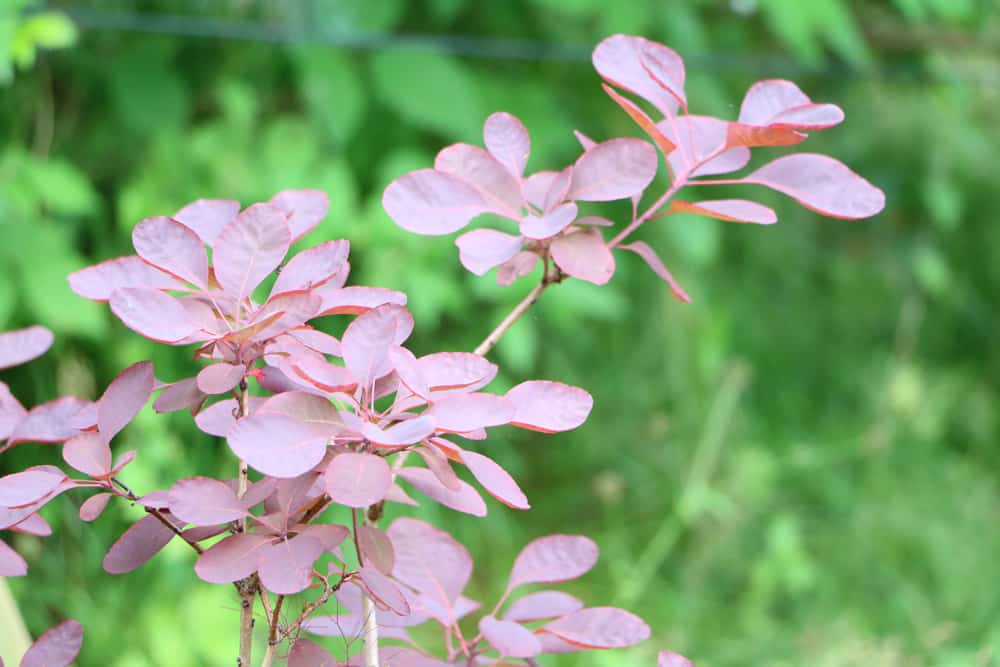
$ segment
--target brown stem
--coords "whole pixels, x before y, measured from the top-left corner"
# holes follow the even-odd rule
[[[259,585],[255,574],[237,582],[237,588],[240,594],[241,602],[240,631],[240,651],[237,663],[239,667],[251,667],[254,619],[253,617],[255,596]],[[249,414],[249,402],[248,385],[245,379],[239,383],[239,393],[237,397],[239,408],[239,418],[246,418]],[[238,488],[237,493],[238,498],[242,498],[246,493],[248,485],[248,467],[245,461],[239,460]],[[242,517],[238,522],[237,531],[242,533],[246,532],[246,518]]]
[[[278,637],[279,619],[280,614],[285,597],[284,595],[279,595],[273,609],[269,614],[269,620],[270,628],[267,648],[262,662],[260,667],[271,667],[277,650],[277,646],[280,641]]]
[[[542,293],[552,282],[546,278],[534,287],[531,291],[475,349],[474,353],[480,356],[486,356],[518,319],[536,303]]]
[[[307,619],[311,613],[324,604],[334,592],[336,592],[341,586],[352,574],[343,574],[336,584],[330,585],[329,578],[314,570],[314,576],[322,581],[324,587],[324,591],[316,601],[306,604],[297,618],[283,630],[279,633],[278,641],[285,639]]]

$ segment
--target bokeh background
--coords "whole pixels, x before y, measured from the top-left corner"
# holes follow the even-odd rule
[[[680,305],[637,258],[622,257],[614,281],[602,289],[573,282],[554,288],[496,349],[501,388],[532,376],[587,386],[597,400],[590,422],[576,432],[546,438],[502,428],[487,446],[516,475],[535,507],[522,514],[492,502],[486,521],[427,506],[417,513],[454,533],[478,557],[471,593],[494,600],[517,550],[530,539],[550,532],[583,532],[602,546],[600,566],[567,589],[595,604],[623,604],[649,620],[655,639],[631,651],[542,660],[544,665],[651,665],[657,648],[672,648],[704,667],[983,667],[1000,664],[1000,450],[998,446],[1000,227],[997,211],[1000,138],[1000,18],[991,0],[661,0],[418,0],[2,0],[0,21],[0,330],[41,322],[57,332],[57,344],[43,359],[2,375],[26,405],[70,393],[92,398],[126,365],[150,357],[165,381],[190,375],[190,351],[163,348],[131,334],[103,307],[72,295],[64,276],[86,264],[127,253],[133,223],[205,196],[260,201],[285,188],[319,188],[331,195],[331,214],[307,240],[351,239],[353,282],[406,290],[417,321],[416,353],[472,348],[529,287],[526,281],[506,289],[462,271],[451,239],[410,236],[392,224],[379,205],[383,186],[407,170],[426,166],[446,142],[479,140],[482,121],[494,109],[517,113],[533,133],[530,170],[562,167],[578,155],[574,127],[599,140],[636,131],[603,92],[588,59],[593,44],[614,31],[641,34],[672,46],[687,59],[689,99],[695,111],[734,117],[745,89],[758,78],[792,78],[816,100],[840,103],[848,118],[842,126],[811,137],[807,149],[832,154],[887,191],[888,209],[874,220],[853,222],[824,219],[771,192],[742,190],[779,210],[780,224],[767,229],[671,215],[640,230],[694,297]],[[199,584],[188,551],[176,544],[133,575],[113,578],[99,568],[104,552],[140,511],[119,504],[92,527],[75,518],[81,498],[71,493],[45,510],[56,531],[50,539],[12,538],[31,563],[29,577],[8,582],[31,634],[69,616],[83,620],[87,635],[79,664],[122,667],[233,664],[238,610],[232,588]],[[162,488],[180,476],[232,469],[226,446],[197,432],[186,414],[158,417],[146,409],[118,445],[141,452],[127,477],[138,490]],[[58,459],[58,449],[23,445],[0,458],[0,472]],[[0,651],[12,661],[13,638]]]

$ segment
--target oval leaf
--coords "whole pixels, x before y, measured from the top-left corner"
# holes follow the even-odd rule
[[[114,543],[104,558],[103,567],[109,574],[122,574],[133,571],[145,563],[163,548],[176,534],[167,527],[156,517],[152,515],[148,515],[135,523]]]
[[[208,260],[202,240],[188,227],[167,217],[153,217],[141,221],[133,228],[132,241],[138,255],[148,263],[168,273],[203,289],[208,285]]]
[[[534,540],[522,550],[515,561],[508,585],[508,590],[529,583],[552,583],[572,580],[586,573],[596,564],[598,557],[598,546],[591,540],[583,536],[571,535],[551,535]]]
[[[51,347],[54,337],[50,330],[41,326],[32,326],[22,329],[0,333],[0,370],[20,365],[39,357]]]
[[[572,182],[567,198],[584,201],[609,201],[628,198],[643,192],[652,181],[657,171],[657,152],[650,144],[640,139],[620,138],[600,143],[585,152],[575,163],[572,173]]]
[[[378,502],[384,498],[392,481],[392,472],[384,458],[372,454],[348,452],[338,455],[332,460],[325,473],[326,490],[333,501],[354,508],[365,508]]]
[[[614,257],[604,240],[599,230],[591,228],[554,239],[550,247],[552,258],[562,271],[571,276],[598,285],[606,284],[615,273],[615,262]]]
[[[20,663],[20,667],[66,667],[74,661],[79,653],[83,639],[83,626],[75,620],[68,620],[48,630],[28,649]]]
[[[604,649],[628,647],[645,640],[650,636],[650,629],[644,621],[635,615],[622,609],[607,607],[597,607],[580,610],[543,626],[542,631],[553,634],[562,639],[576,645],[591,648]]]
[[[216,239],[213,256],[215,276],[228,295],[238,301],[251,294],[264,278],[277,268],[287,253],[291,240],[291,236],[285,215],[281,210],[269,204],[254,204],[241,213],[224,227]]]
[[[155,341],[165,343],[177,343],[198,331],[198,325],[190,319],[187,310],[177,298],[155,289],[147,288],[121,288],[114,291],[110,296],[109,303],[112,311],[126,326],[143,336]]]
[[[423,169],[406,174],[389,184],[383,195],[383,207],[397,225],[411,232],[428,235],[441,235],[448,234],[463,228],[475,217],[490,210],[488,203],[478,189],[455,176],[432,169]]]

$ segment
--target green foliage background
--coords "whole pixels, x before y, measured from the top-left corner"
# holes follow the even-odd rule
[[[635,131],[602,91],[586,56],[601,37],[621,30],[663,41],[686,57],[693,110],[733,117],[747,85],[760,78],[793,78],[816,100],[838,102],[847,112],[846,124],[810,139],[808,149],[833,154],[887,191],[888,210],[873,221],[825,220],[772,193],[752,193],[779,210],[779,226],[759,228],[684,217],[655,221],[641,231],[690,291],[695,303],[680,305],[645,267],[625,256],[609,287],[565,284],[551,291],[496,349],[503,385],[534,376],[587,386],[597,405],[584,429],[550,438],[503,430],[487,446],[519,479],[535,507],[520,514],[491,501],[488,522],[426,506],[419,514],[449,529],[478,556],[472,593],[493,600],[519,547],[550,532],[584,532],[603,548],[599,567],[568,589],[595,604],[625,604],[650,621],[655,639],[629,652],[559,657],[543,665],[651,665],[658,647],[685,653],[702,667],[789,666],[983,667],[1000,664],[1000,460],[998,319],[1000,226],[996,210],[1000,139],[1000,21],[990,0],[703,0],[681,1],[264,0],[67,0],[42,6],[7,0],[0,13],[0,215],[0,330],[41,322],[57,332],[57,346],[39,362],[3,374],[26,405],[68,393],[94,398],[122,367],[149,357],[165,381],[190,375],[189,351],[160,348],[126,330],[104,307],[73,296],[64,277],[84,265],[129,252],[129,229],[143,217],[170,213],[199,196],[263,200],[282,188],[320,188],[331,194],[331,215],[306,241],[351,238],[353,282],[407,290],[418,325],[415,352],[472,348],[529,286],[502,288],[461,271],[451,239],[410,236],[393,225],[379,206],[382,187],[406,170],[429,165],[437,149],[453,140],[478,141],[482,120],[493,110],[510,110],[527,122],[534,144],[529,170],[561,167],[577,155],[574,127],[597,139]],[[75,519],[81,496],[71,494],[45,511],[56,532],[48,539],[14,538],[32,567],[28,578],[9,581],[33,634],[68,616],[83,620],[87,634],[80,665],[223,665],[234,661],[238,610],[232,589],[200,585],[191,571],[192,555],[176,544],[131,577],[111,577],[99,568],[104,551],[140,512],[117,504],[93,527]],[[225,445],[196,432],[186,414],[157,417],[147,409],[124,434],[120,447],[140,450],[128,483],[141,491],[162,488],[178,476],[232,469]],[[2,456],[0,472],[58,459],[57,449],[25,445]]]

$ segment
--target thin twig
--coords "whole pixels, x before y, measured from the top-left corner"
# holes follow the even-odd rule
[[[169,520],[163,514],[159,509],[151,507],[143,506],[145,511],[157,518],[160,522],[188,544],[200,555],[204,550],[197,543],[190,540],[184,535],[182,530]],[[141,504],[140,496],[136,494],[126,485],[117,478],[112,476],[111,481],[121,489],[130,501]]]
[[[241,602],[240,633],[240,649],[238,663],[239,667],[250,667],[252,656],[254,617],[253,619],[254,603],[258,582],[256,575],[252,575],[238,582],[237,588],[240,592]],[[249,398],[247,381],[243,378],[239,385],[239,393],[237,397],[241,419],[249,416]],[[247,463],[240,459],[237,496],[242,499],[246,493],[248,486],[248,470]],[[241,534],[246,532],[246,517],[242,517],[238,523],[237,529]]]
[[[477,355],[485,357],[519,318],[535,304],[544,290],[552,283],[545,279],[538,283],[529,293],[480,344],[473,352]]]

